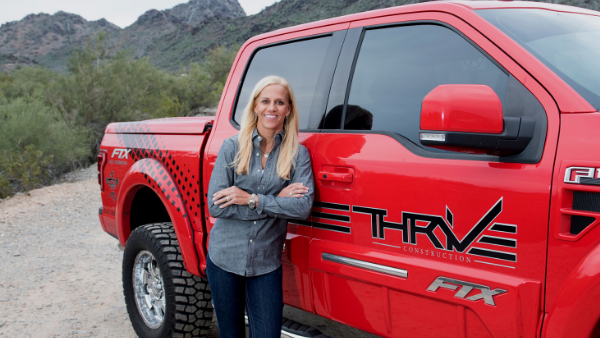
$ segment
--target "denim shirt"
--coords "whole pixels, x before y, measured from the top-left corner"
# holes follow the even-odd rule
[[[238,150],[238,134],[225,140],[220,149],[209,184],[208,201],[210,215],[217,219],[210,233],[209,246],[209,253],[211,261],[223,270],[242,276],[256,276],[272,272],[280,266],[283,246],[287,231],[287,219],[307,219],[310,214],[314,197],[314,181],[309,152],[304,146],[300,145],[290,173],[290,180],[284,180],[277,175],[276,168],[277,158],[284,133],[280,132],[275,137],[275,143],[267,160],[263,171],[261,163],[261,152],[259,143],[262,139],[255,128],[252,136],[253,148],[248,174],[238,175],[232,163]],[[222,209],[212,201],[213,193],[234,186],[258,197],[258,206],[251,210],[247,205],[231,205]],[[302,198],[290,197],[277,197],[281,190],[292,183],[302,183],[310,190]]]

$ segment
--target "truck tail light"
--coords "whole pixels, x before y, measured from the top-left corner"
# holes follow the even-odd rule
[[[97,158],[98,172],[98,182],[101,188],[101,191],[104,191],[104,181],[103,177],[104,177],[103,173],[103,169],[105,164],[106,155],[106,151],[104,150],[100,150],[100,151]]]

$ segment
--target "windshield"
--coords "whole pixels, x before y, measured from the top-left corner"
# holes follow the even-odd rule
[[[558,75],[592,105],[596,110],[600,110],[600,17],[591,15],[568,13],[539,9],[487,9],[475,11],[482,17],[494,25],[526,49]]]

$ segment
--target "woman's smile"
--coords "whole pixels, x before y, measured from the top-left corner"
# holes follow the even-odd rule
[[[261,135],[268,130],[275,133],[280,131],[283,127],[285,121],[285,117],[290,114],[289,95],[287,90],[284,86],[277,84],[266,86],[262,91],[256,101],[255,110],[258,116],[258,120],[257,127]]]

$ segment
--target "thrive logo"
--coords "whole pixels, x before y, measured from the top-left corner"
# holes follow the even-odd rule
[[[492,223],[502,211],[503,200],[501,197],[495,204],[470,230],[467,235],[460,240],[453,231],[453,215],[449,208],[446,208],[446,218],[438,215],[431,215],[406,212],[402,212],[402,223],[391,222],[386,220],[388,210],[357,206],[353,206],[352,211],[356,213],[371,214],[372,238],[385,239],[385,230],[398,230],[402,232],[402,241],[406,244],[417,245],[417,234],[424,234],[436,249],[462,253],[467,250],[466,254],[512,262],[516,262],[518,256],[514,253],[499,251],[471,246],[480,235],[487,229],[500,232],[516,234],[516,225]],[[515,239],[492,236],[483,236],[476,242],[511,248],[516,248],[517,243]],[[442,229],[445,239],[445,244],[434,232],[438,228]],[[428,224],[424,226],[417,225],[419,221]]]

